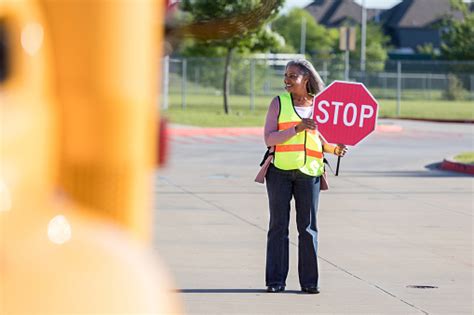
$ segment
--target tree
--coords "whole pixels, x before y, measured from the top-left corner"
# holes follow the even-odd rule
[[[450,60],[474,60],[474,13],[469,10],[468,4],[459,0],[451,0],[451,7],[453,10],[457,10],[461,12],[463,16],[463,20],[456,20],[452,15],[446,16],[442,23],[442,36],[443,42],[441,46],[441,53],[444,58]]]
[[[283,36],[287,45],[286,50],[289,51],[293,50],[299,52],[301,43],[301,29],[302,19],[306,20],[306,46],[305,51],[311,54],[316,54],[323,59],[327,59],[332,51],[334,51],[338,37],[337,32],[327,29],[323,26],[317,23],[311,14],[307,10],[296,8],[293,9],[286,15],[281,16],[275,20],[272,26],[274,30]],[[288,48],[289,45],[292,49]]]
[[[430,56],[433,59],[437,57],[438,54],[439,56],[439,51],[437,51],[434,47],[432,43],[425,43],[422,45],[417,45],[416,50],[419,54],[422,54]]]
[[[244,53],[248,52],[265,51],[277,48],[280,44],[280,38],[264,24],[275,16],[285,0],[236,0],[232,1],[222,0],[183,0],[180,5],[181,10],[188,15],[188,19],[191,23],[187,31],[199,40],[186,48],[184,54],[197,53],[204,53],[216,56],[225,56],[224,78],[223,83],[224,111],[227,115],[230,111],[229,100],[229,88],[232,58],[235,52]]]
[[[299,51],[301,38],[301,23],[302,19],[306,19],[306,51],[312,55],[317,55],[318,59],[328,59],[333,57],[333,52],[338,51],[339,39],[339,31],[335,28],[326,28],[325,26],[318,24],[310,13],[303,9],[293,9],[286,15],[279,17],[273,24],[273,29],[283,36],[287,44],[295,51]],[[387,47],[389,41],[389,37],[384,35],[380,25],[373,23],[367,23],[366,50],[367,70],[379,70],[383,69],[385,60],[388,58]],[[361,38],[360,27],[357,27],[356,35],[357,33],[356,50],[350,54],[352,60],[360,60],[360,48]],[[346,26],[352,26],[349,20]]]

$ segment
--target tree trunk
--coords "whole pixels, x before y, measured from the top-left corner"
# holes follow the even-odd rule
[[[229,94],[231,67],[231,62],[233,50],[233,48],[229,47],[227,51],[225,66],[224,79],[223,91],[224,101],[224,110],[225,114],[229,114],[230,110],[228,99],[229,99]]]

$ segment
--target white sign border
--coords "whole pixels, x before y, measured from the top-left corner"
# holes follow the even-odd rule
[[[340,83],[357,85],[361,85],[365,90],[372,98],[375,102],[377,106],[377,112],[374,130],[367,134],[364,138],[359,141],[354,145],[349,145],[353,147],[354,147],[358,145],[364,141],[370,135],[374,132],[376,131],[378,124],[378,114],[380,107],[380,105],[378,101],[366,87],[362,82],[355,82],[338,80],[334,80],[320,92],[314,96],[313,101],[313,108],[315,108],[315,102],[316,98],[334,84],[336,83]],[[325,137],[321,134],[323,138]],[[314,119],[314,114],[313,117]],[[318,132],[319,134],[319,129]]]

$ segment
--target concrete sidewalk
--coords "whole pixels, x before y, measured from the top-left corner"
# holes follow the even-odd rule
[[[157,172],[155,189],[157,201],[155,244],[160,256],[164,259],[175,279],[179,295],[188,314],[473,314],[473,177],[434,169],[429,166],[472,145],[472,127],[461,124],[443,124],[399,121],[389,122],[402,128],[397,132],[377,132],[359,146],[352,149],[342,161],[340,177],[330,176],[330,191],[322,193],[318,222],[320,233],[320,249],[319,254],[321,295],[300,294],[297,276],[297,238],[293,210],[290,231],[290,269],[286,292],[282,294],[265,294],[264,277],[266,231],[268,223],[268,211],[265,187],[253,182],[264,148],[261,135],[239,135],[229,141],[229,136],[214,136],[212,141],[201,141],[204,136],[194,136],[193,141],[183,142],[173,141],[170,163],[166,168]]]

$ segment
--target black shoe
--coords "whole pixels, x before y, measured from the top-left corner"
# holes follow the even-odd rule
[[[275,286],[268,286],[267,288],[267,292],[271,293],[275,293],[282,292],[286,289],[284,288],[286,287],[277,285]]]
[[[320,287],[302,287],[302,291],[309,294],[318,294],[320,293],[319,288]]]

